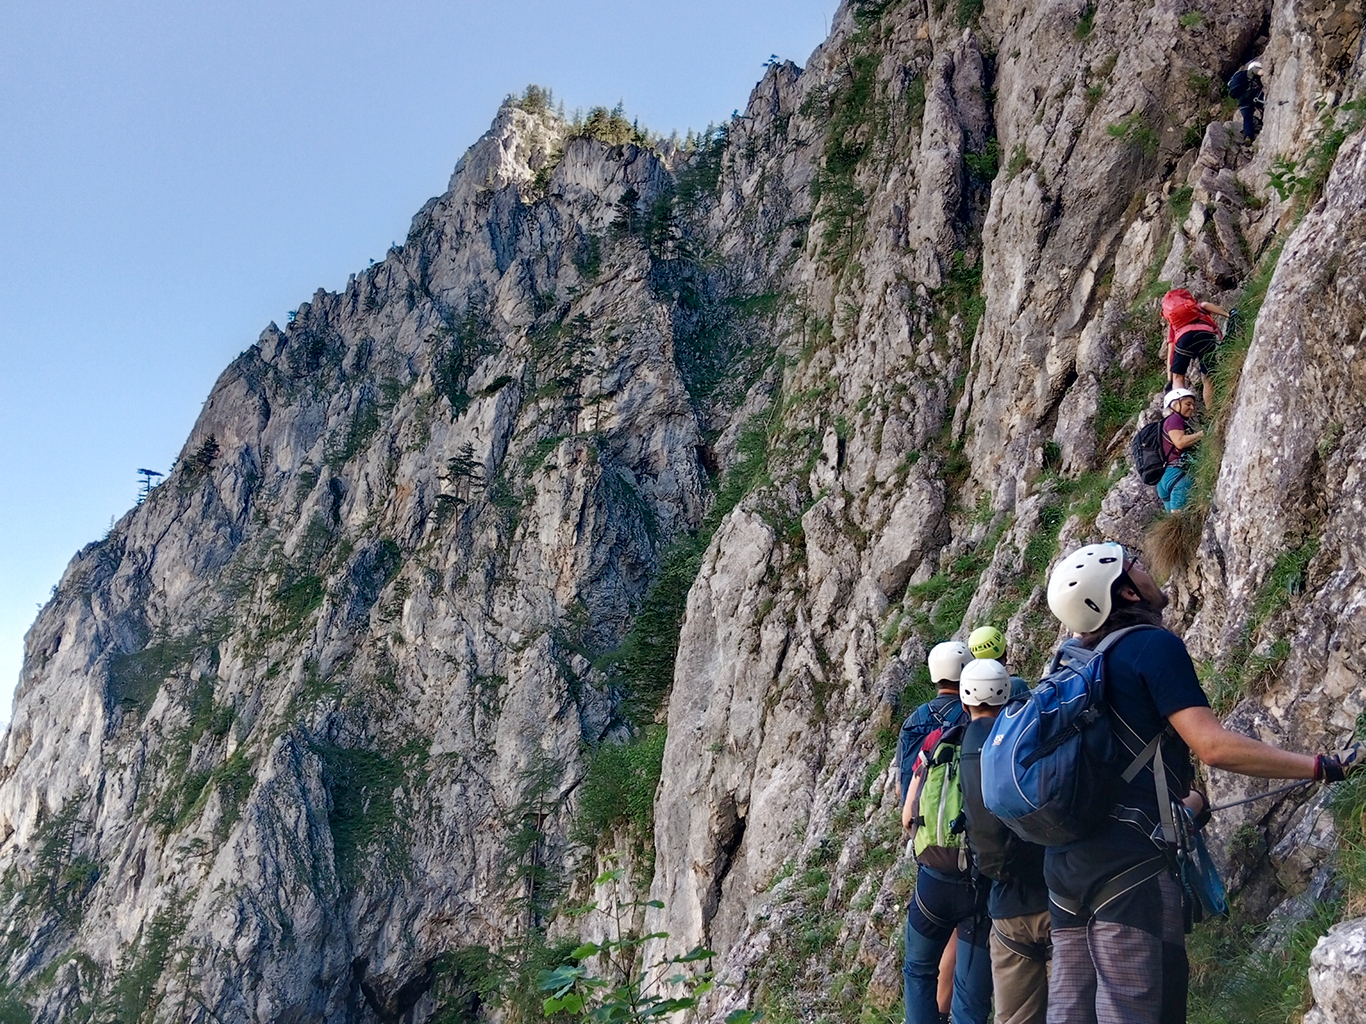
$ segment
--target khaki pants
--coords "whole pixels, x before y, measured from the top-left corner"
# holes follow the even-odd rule
[[[1051,929],[1050,912],[1038,913],[993,921],[990,946],[995,1008],[995,1024],[1045,1024],[1047,1005],[1049,963],[1042,951],[1050,943]],[[1027,957],[1007,946],[1002,937],[1013,945],[1038,948],[1033,957]]]

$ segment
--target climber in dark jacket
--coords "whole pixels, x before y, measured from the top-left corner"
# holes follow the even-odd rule
[[[960,764],[967,837],[978,872],[990,881],[988,912],[992,922],[989,941],[996,1024],[1046,1024],[1048,984],[1048,964],[1051,954],[1051,923],[1047,888],[1043,877],[1045,848],[1018,838],[986,808],[982,793],[981,750],[990,738],[997,714],[1013,693],[1013,678],[998,660],[980,658],[964,668],[960,682],[960,698],[971,719],[963,738]]]
[[[1238,70],[1227,84],[1228,93],[1238,102],[1243,121],[1242,132],[1250,142],[1255,139],[1259,129],[1258,115],[1264,106],[1264,87],[1260,76],[1263,69],[1261,61],[1254,60]]]
[[[958,885],[921,866],[917,872],[917,897],[908,908],[906,928],[906,955],[903,965],[906,1024],[935,1024],[949,1017],[951,1006],[957,1005],[957,1018],[969,1024],[985,1020],[990,1007],[989,955],[986,948],[985,906],[978,920],[959,930],[957,903],[966,902],[969,911],[975,908],[976,890],[971,886]],[[959,680],[965,665],[975,660],[967,645],[959,641],[947,641],[933,647],[926,662],[937,693],[934,699],[916,708],[903,723],[898,745],[898,795],[902,803],[902,825],[909,829],[913,800],[910,791],[916,761],[928,736],[934,731],[967,723],[968,716],[959,700]],[[945,932],[927,918],[921,905],[929,903],[953,919]],[[961,946],[969,947],[960,969],[958,961]],[[981,946],[980,955],[971,952]],[[951,941],[956,931],[959,941]]]

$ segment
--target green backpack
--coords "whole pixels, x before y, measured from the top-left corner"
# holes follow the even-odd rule
[[[957,725],[930,735],[926,740],[914,774],[920,783],[912,808],[911,832],[915,860],[921,865],[948,874],[967,874],[969,870],[969,850],[967,842],[965,806],[961,784],[960,755],[965,726]]]

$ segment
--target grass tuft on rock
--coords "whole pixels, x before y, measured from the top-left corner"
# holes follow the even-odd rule
[[[1165,581],[1178,569],[1192,563],[1203,533],[1205,515],[1201,510],[1193,508],[1161,517],[1147,529],[1144,538],[1143,552],[1149,568],[1153,570],[1159,580]]]

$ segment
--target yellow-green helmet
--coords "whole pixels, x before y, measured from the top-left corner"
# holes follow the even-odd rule
[[[1002,659],[1006,651],[1006,644],[1004,634],[994,626],[986,625],[977,628],[969,635],[968,646],[974,657],[981,659]]]

